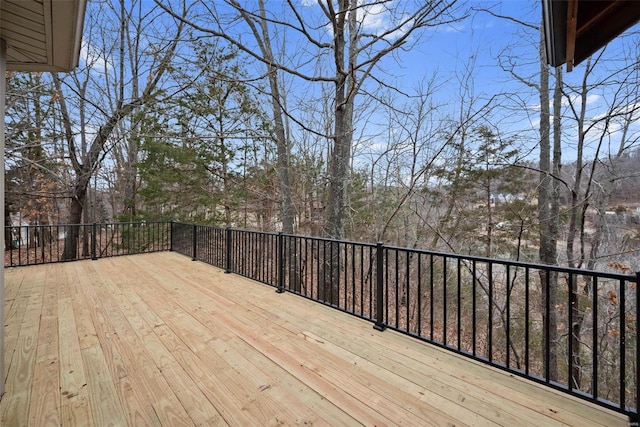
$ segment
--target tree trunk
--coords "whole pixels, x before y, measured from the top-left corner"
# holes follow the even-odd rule
[[[161,49],[162,55],[156,65],[155,74],[150,74],[145,87],[140,96],[131,97],[129,102],[125,102],[124,88],[127,84],[127,78],[123,70],[121,60],[120,81],[116,82],[117,92],[113,106],[105,117],[95,136],[87,147],[83,144],[79,147],[75,139],[73,128],[75,124],[71,120],[62,88],[62,82],[56,74],[52,73],[57,93],[69,157],[75,173],[75,180],[72,188],[70,213],[67,223],[72,225],[81,223],[89,181],[93,173],[99,166],[105,154],[105,148],[116,126],[136,110],[150,101],[162,77],[170,65],[181,37],[184,22],[180,21],[176,30],[175,38],[169,40],[166,46]],[[79,230],[78,226],[71,226],[67,233],[63,255],[64,259],[76,259]],[[120,1],[121,19],[119,31],[120,37],[120,50],[124,49],[124,34],[127,30],[128,19],[134,19],[124,11],[124,2]],[[86,81],[84,85],[78,92],[82,103],[86,88]],[[81,132],[84,137],[87,123],[81,121]],[[82,118],[86,112],[81,107],[79,114]],[[186,14],[186,10],[183,10],[182,19]],[[75,81],[80,85],[77,77]]]
[[[546,63],[544,36],[541,30],[540,53],[541,74],[540,81],[540,103],[541,107],[540,120],[540,152],[538,202],[539,240],[539,254],[540,262],[551,265],[555,264],[557,259],[557,217],[552,216],[552,205],[554,196],[551,157],[549,93],[549,70]],[[557,318],[556,311],[557,274],[553,272],[540,271],[540,277],[542,292],[542,306],[544,339],[543,340],[543,354],[545,366],[550,367],[546,375],[551,380],[557,380],[558,375],[557,356]]]
[[[355,82],[352,73],[354,69],[356,58],[357,35],[356,26],[355,0],[340,0],[336,21],[334,40],[334,46],[336,71],[334,99],[335,117],[333,144],[329,161],[329,186],[325,216],[324,235],[329,238],[339,240],[344,239],[346,210],[348,206],[348,188],[349,184],[353,130],[353,119],[355,95]],[[339,244],[332,242],[329,246],[329,257],[325,259],[323,276],[325,280],[320,282],[320,294],[325,296],[325,300],[337,305],[339,301],[340,277],[340,255]],[[348,49],[345,34],[348,25],[349,33]]]
[[[284,112],[278,79],[278,69],[274,65],[275,61],[271,46],[271,41],[268,29],[264,1],[259,1],[261,19],[260,23],[263,41],[260,46],[264,57],[267,61],[267,69],[271,95],[271,99],[277,148],[277,167],[280,196],[280,202],[282,226],[282,233],[289,234],[294,234],[295,212],[291,194],[290,175],[290,150],[283,118]],[[284,253],[289,255],[287,258],[289,287],[294,291],[299,292],[301,288],[301,279],[296,268],[298,264],[298,254],[290,249],[290,239],[285,239]]]
[[[79,225],[82,221],[82,215],[86,196],[87,184],[83,185],[79,183],[74,192],[75,196],[71,200],[70,212],[68,217],[63,254],[62,260],[73,260],[77,258],[77,253],[80,229]]]
[[[260,8],[261,18],[262,43],[260,43],[261,50],[267,64],[267,69],[271,95],[272,110],[274,119],[274,129],[276,138],[278,175],[280,191],[282,227],[282,231],[287,234],[294,234],[294,228],[295,212],[291,196],[290,179],[290,152],[283,119],[283,107],[281,103],[283,102],[280,92],[277,69],[271,46],[271,41],[268,29],[265,9],[264,0],[260,0],[259,4]],[[256,38],[259,38],[256,33]]]
[[[580,267],[584,261],[584,246],[580,244],[580,256],[576,255],[575,244],[576,236],[584,231],[584,216],[589,204],[587,191],[581,194],[583,171],[583,158],[585,134],[585,119],[588,93],[587,78],[591,69],[591,59],[590,56],[587,60],[580,93],[580,114],[576,115],[578,132],[577,151],[573,185],[571,189],[571,197],[569,209],[569,225],[567,233],[566,249],[567,263],[569,267]],[[571,282],[570,309],[572,314],[573,322],[570,326],[571,332],[570,338],[573,351],[570,369],[573,387],[580,388],[581,380],[581,361],[580,357],[581,347],[581,335],[585,318],[584,313],[585,307],[580,307],[580,289],[577,276],[573,276]]]

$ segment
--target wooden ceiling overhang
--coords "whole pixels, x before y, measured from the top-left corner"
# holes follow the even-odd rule
[[[594,0],[542,0],[542,6],[547,58],[549,64],[556,67],[566,63],[568,71],[620,34],[640,20],[640,2],[636,0],[614,0],[610,1]]]
[[[77,66],[79,58],[82,33],[87,0],[0,0],[0,38],[6,42],[6,70],[23,71],[69,71]]]

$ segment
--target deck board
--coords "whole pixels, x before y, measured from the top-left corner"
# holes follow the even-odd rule
[[[0,401],[0,425],[74,425],[165,426],[274,425],[523,425],[628,426],[626,417],[392,331],[376,332],[370,323],[291,294],[275,294],[274,289],[174,253],[160,253],[68,263],[6,269],[5,315],[7,391]]]

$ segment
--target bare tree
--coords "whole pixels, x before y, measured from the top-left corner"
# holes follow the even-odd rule
[[[540,147],[538,205],[539,237],[539,254],[540,262],[553,265],[557,263],[557,251],[559,202],[558,182],[553,177],[559,177],[560,159],[560,115],[562,75],[560,67],[556,68],[556,82],[553,94],[553,146],[551,142],[551,123],[549,79],[550,72],[546,62],[546,55],[543,29],[540,27],[540,83],[539,87],[540,103]],[[556,313],[557,289],[557,273],[540,270],[540,279],[543,297],[541,310],[543,314],[543,325],[544,333],[543,352],[548,370],[545,374],[550,380],[557,380],[558,371],[557,350],[557,317]]]
[[[394,3],[393,7],[386,1],[339,0],[337,4],[331,0],[322,0],[317,3],[320,13],[314,14],[312,9],[305,9],[291,0],[284,2],[282,15],[266,14],[264,7],[256,11],[237,1],[230,0],[226,3],[237,13],[224,22],[208,2],[199,3],[209,19],[213,19],[217,25],[188,23],[194,28],[204,33],[222,38],[268,66],[270,76],[275,68],[306,82],[332,86],[332,114],[333,128],[329,136],[332,142],[328,162],[328,185],[323,232],[325,236],[339,239],[345,236],[345,220],[349,204],[348,193],[354,130],[354,111],[357,96],[362,93],[366,83],[371,81],[384,85],[375,75],[376,68],[384,58],[417,40],[421,30],[454,21],[455,1],[403,2]],[[237,15],[241,16],[244,23],[255,21],[254,34],[258,41],[264,41],[265,33],[257,34],[257,26],[271,25],[281,34],[287,34],[301,44],[301,48],[290,54],[287,61],[276,61],[265,47],[256,49],[239,36],[244,30],[238,27]],[[366,23],[373,13],[386,17],[386,26],[372,29]],[[330,300],[337,298],[336,281],[330,280],[333,284]],[[323,130],[312,130],[297,120],[302,129],[323,134]],[[168,6],[162,7],[171,12]]]
[[[223,38],[256,59],[268,65],[270,76],[276,68],[308,82],[329,84],[333,86],[334,129],[331,137],[333,141],[329,162],[329,187],[325,220],[325,235],[337,238],[344,237],[344,226],[345,210],[348,204],[347,196],[354,124],[353,119],[355,100],[368,79],[376,80],[374,70],[382,59],[412,41],[420,30],[456,20],[452,17],[455,1],[418,3],[404,2],[392,9],[385,1],[360,2],[355,0],[339,0],[336,10],[333,1],[321,1],[317,4],[323,14],[310,16],[292,1],[287,1],[285,15],[289,20],[271,14],[267,17],[263,6],[256,12],[234,0],[227,1],[247,22],[254,21],[263,28],[268,24],[282,32],[291,31],[300,40],[306,41],[307,47],[299,50],[309,52],[306,56],[297,56],[297,64],[308,64],[315,61],[324,62],[321,66],[330,72],[318,73],[318,67],[294,67],[282,62],[276,62],[264,43],[260,49],[255,49],[238,37],[238,30],[232,26],[237,22],[232,16],[227,23],[220,22],[219,14],[202,1],[202,8],[210,12],[210,16],[217,20],[217,27],[206,26],[190,22],[193,27],[205,33]],[[388,25],[384,28],[373,31],[364,23],[374,10],[388,18]],[[263,29],[257,40],[265,41],[265,33]]]
[[[290,234],[294,233],[295,212],[291,194],[290,171],[290,145],[285,128],[284,98],[281,94],[281,87],[278,77],[279,70],[275,65],[275,60],[268,23],[264,0],[259,0],[259,18],[245,11],[236,0],[230,1],[242,15],[254,36],[266,65],[274,123],[274,129],[277,146],[277,169],[279,181],[281,202],[282,232]]]
[[[626,178],[619,168],[637,141],[631,126],[640,113],[639,74],[637,66],[637,55],[624,55],[626,62],[625,66],[612,72],[603,73],[604,78],[599,78],[596,69],[605,67],[604,50],[597,55],[587,59],[581,81],[574,87],[565,84],[564,92],[571,116],[576,128],[576,158],[573,164],[573,181],[569,188],[570,193],[568,209],[569,222],[567,231],[566,248],[567,264],[572,267],[586,267],[591,270],[595,269],[601,254],[609,202],[617,181]],[[581,354],[583,330],[587,328],[585,312],[591,308],[593,285],[588,278],[586,285],[581,287],[578,278],[571,280],[571,308],[574,322],[571,326],[573,357],[571,364],[572,385],[580,389],[582,365]],[[605,91],[611,94],[607,100],[606,111],[590,118],[587,113],[590,96]],[[593,161],[585,159],[588,141],[597,141]],[[587,213],[590,207],[595,207],[595,220],[590,224],[596,231],[588,234]],[[620,136],[617,148],[610,146],[608,153],[606,145],[616,134]],[[614,254],[614,261],[625,250],[618,240]]]
[[[98,8],[91,8],[86,24],[89,30],[85,36],[86,49],[94,54],[86,59],[84,68],[77,70],[65,79],[54,75],[54,80],[58,93],[58,99],[63,120],[68,154],[74,173],[74,179],[71,190],[71,203],[68,224],[81,224],[89,181],[114,143],[112,137],[119,124],[142,106],[153,101],[159,83],[173,59],[184,27],[183,21],[179,20],[172,35],[165,27],[162,37],[143,52],[130,51],[132,36],[128,35],[130,30],[140,31],[143,26],[147,32],[151,28],[145,24],[136,24],[136,20],[142,20],[149,24],[157,15],[157,10],[150,10],[143,14],[136,13],[136,2],[128,3],[122,0],[108,14]],[[78,226],[71,226],[67,232],[63,258],[68,259],[76,258],[79,233]],[[146,55],[147,64],[144,71],[140,68],[128,69],[126,57],[131,54]],[[136,84],[143,71],[147,76],[144,88],[138,88]],[[186,7],[180,14],[184,18],[187,12]],[[118,17],[109,21],[106,16]],[[105,105],[103,97],[109,102]],[[141,37],[142,33],[134,36]],[[79,121],[73,119],[77,116]]]
[[[481,11],[518,24],[522,29],[531,30],[539,36],[537,49],[540,68],[537,76],[523,76],[517,72],[516,66],[519,61],[509,54],[500,59],[501,67],[526,87],[533,89],[537,94],[539,102],[540,116],[538,143],[539,147],[538,182],[538,229],[539,233],[538,256],[541,263],[555,265],[559,261],[557,252],[559,229],[561,149],[562,136],[561,132],[562,72],[560,66],[554,70],[555,85],[552,93],[550,89],[551,72],[546,62],[546,54],[543,27],[507,16],[497,14],[490,10],[481,9]],[[557,380],[558,374],[557,344],[558,332],[556,306],[558,287],[557,273],[540,270],[541,308],[543,328],[542,353],[544,358],[545,374],[550,380]]]

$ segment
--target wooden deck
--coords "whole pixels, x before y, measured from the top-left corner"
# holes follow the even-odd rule
[[[605,426],[628,425],[627,418],[482,365],[392,331],[378,332],[367,322],[291,294],[276,294],[272,288],[222,271],[172,252],[125,257],[6,269],[6,365],[7,391],[0,402],[1,426],[113,426],[318,425],[404,425]]]

